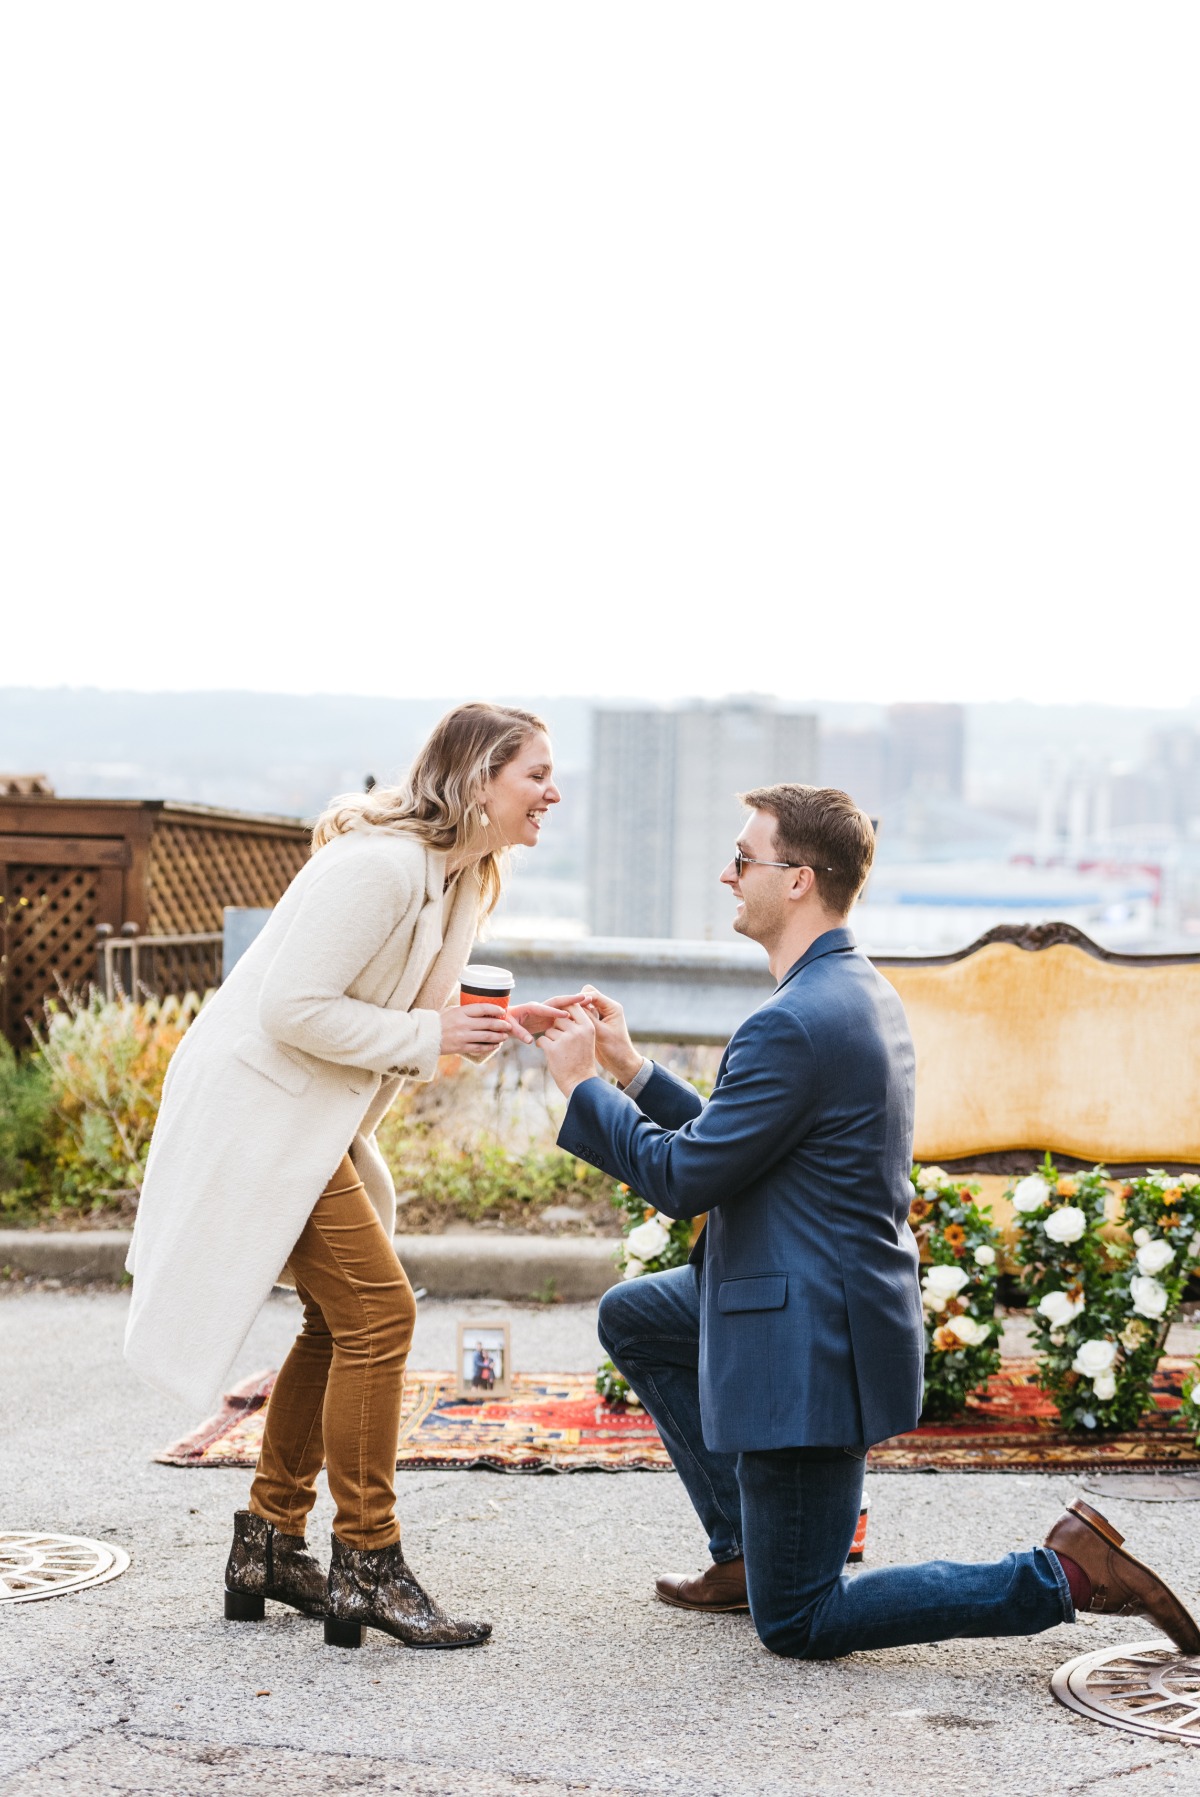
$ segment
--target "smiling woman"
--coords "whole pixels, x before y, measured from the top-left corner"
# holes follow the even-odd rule
[[[467,1646],[486,1640],[490,1626],[448,1618],[419,1587],[401,1553],[393,1487],[403,1376],[416,1312],[411,1287],[392,1245],[396,1195],[374,1132],[406,1080],[429,1081],[443,1052],[485,1059],[510,1035],[531,1042],[525,1023],[539,1008],[455,1001],[479,921],[498,899],[508,848],[535,845],[548,807],[559,802],[545,727],[533,713],[477,702],[454,708],[435,727],[403,784],[336,799],[316,823],[313,854],[172,1059],[149,1157],[129,1264],[135,1276],[126,1355],[148,1383],[201,1408],[218,1388],[263,1299],[285,1271],[304,1305],[304,1324],[272,1392],[249,1509],[238,1512],[226,1580],[226,1617],[257,1621],[268,1597],[325,1620],[327,1642],[356,1647],[364,1623],[416,1646]],[[306,1550],[304,1532],[323,1460],[336,1506],[330,1582]]]

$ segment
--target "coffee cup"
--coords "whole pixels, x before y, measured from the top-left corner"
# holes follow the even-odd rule
[[[462,973],[460,985],[460,1004],[468,1005],[485,1003],[495,1005],[507,1011],[516,978],[511,971],[499,967],[484,965],[470,965]]]

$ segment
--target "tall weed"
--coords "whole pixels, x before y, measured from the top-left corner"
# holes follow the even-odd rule
[[[127,998],[107,999],[94,989],[86,1000],[65,997],[62,1003],[48,1005],[45,1030],[35,1033],[36,1048],[50,1080],[58,1126],[54,1196],[59,1204],[78,1205],[133,1197],[140,1189],[168,1062],[203,1001],[195,994],[134,1002]]]

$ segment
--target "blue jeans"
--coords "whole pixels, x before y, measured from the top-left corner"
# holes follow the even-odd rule
[[[700,1326],[699,1284],[695,1269],[689,1266],[628,1281],[610,1290],[600,1302],[599,1340],[654,1420],[707,1535],[715,1562],[744,1557],[751,1614],[759,1637],[770,1650],[789,1657],[823,1659],[868,1649],[964,1637],[1034,1634],[1075,1618],[1066,1577],[1054,1552],[1040,1547],[989,1563],[931,1562],[845,1574],[861,1502],[865,1457],[837,1445],[796,1447],[730,1454],[713,1453],[702,1440],[698,1373]]]

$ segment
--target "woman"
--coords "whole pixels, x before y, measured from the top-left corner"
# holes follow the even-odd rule
[[[404,1561],[394,1506],[394,1480],[403,1374],[416,1312],[411,1289],[392,1246],[396,1195],[373,1133],[405,1080],[431,1080],[443,1053],[486,1059],[509,1034],[531,1041],[522,1019],[540,1008],[452,1003],[479,923],[500,896],[504,851],[537,843],[546,808],[559,802],[545,724],[530,712],[474,702],[447,713],[421,750],[404,785],[338,799],[315,825],[313,857],[289,887],[261,934],[189,1030],[169,1068],[128,1261],[135,1280],[125,1346],[130,1364],[151,1384],[196,1408],[209,1406],[285,1262],[304,1307],[304,1324],[273,1389],[248,1511],[238,1511],[226,1579],[226,1617],[257,1621],[268,1597],[324,1618],[327,1642],[357,1647],[365,1623],[414,1646],[460,1647],[485,1641],[491,1625],[449,1619],[423,1591]],[[323,1460],[336,1507],[329,1582],[305,1548],[305,1526]]]

